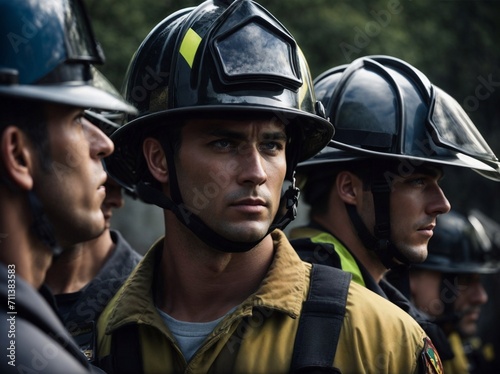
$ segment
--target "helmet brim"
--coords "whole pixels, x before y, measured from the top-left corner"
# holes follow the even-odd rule
[[[4,85],[0,86],[0,95],[5,95],[11,97],[41,101],[84,108],[92,108],[102,110],[123,112],[131,114],[137,113],[136,109],[125,101],[102,90],[88,85],[79,83],[75,84],[68,83],[64,85]]]
[[[413,268],[418,269],[422,269],[434,271],[451,274],[494,274],[499,272],[500,270],[499,266],[495,262],[483,263],[477,263],[469,262],[465,264],[454,264],[448,263],[444,264],[438,263],[430,263],[429,259],[425,262],[420,264],[416,264],[412,265]]]
[[[486,178],[496,181],[500,181],[500,165],[492,162],[488,163],[480,161],[477,159],[467,155],[449,150],[444,155],[433,155],[432,158],[422,156],[422,157],[404,154],[392,154],[366,149],[362,149],[332,140],[330,146],[334,151],[327,153],[324,158],[315,157],[300,164],[297,169],[302,171],[313,165],[352,161],[362,159],[374,158],[398,160],[417,166],[426,163],[451,166],[462,167],[472,169]]]

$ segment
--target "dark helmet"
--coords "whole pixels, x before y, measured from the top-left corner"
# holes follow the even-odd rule
[[[472,223],[467,217],[454,211],[438,217],[436,226],[434,230],[434,234],[429,242],[427,259],[422,263],[413,265],[416,268],[435,270],[443,273],[460,274],[474,273],[483,274],[495,273],[500,269],[494,260],[492,250],[491,244],[481,224],[477,222]]]
[[[436,318],[434,322],[441,326],[446,331],[453,329],[460,329],[459,323],[464,314],[455,310],[454,304],[460,285],[456,280],[460,275],[479,274],[490,274],[497,273],[500,269],[497,261],[493,258],[491,243],[485,235],[485,231],[479,222],[472,223],[467,217],[455,211],[451,211],[446,214],[438,217],[437,224],[434,230],[434,234],[429,242],[427,259],[421,263],[412,265],[414,269],[432,270],[441,273],[441,281],[439,295],[444,308],[440,316]]]
[[[478,232],[482,233],[483,242],[487,242],[491,245],[493,258],[500,263],[500,224],[477,209],[472,209],[468,214],[468,218],[470,222],[474,225]]]
[[[93,108],[113,111],[135,113],[135,108],[126,103],[111,85],[92,65],[104,62],[104,56],[94,38],[88,18],[81,0],[49,0],[39,1],[17,0],[0,0],[0,33],[3,37],[0,42],[0,94],[15,98],[36,100],[87,108]]]
[[[184,9],[172,14],[155,27],[143,42],[131,61],[127,74],[124,94],[139,110],[139,115],[117,131],[112,137],[115,143],[115,153],[106,160],[107,171],[126,188],[137,189],[140,197],[144,200],[175,211],[175,205],[182,205],[182,198],[177,185],[172,193],[173,204],[166,202],[151,189],[144,190],[144,181],[149,173],[142,154],[142,139],[159,127],[165,127],[191,117],[206,118],[211,116],[229,118],[245,118],[262,115],[279,119],[287,125],[287,131],[290,135],[290,142],[287,146],[287,178],[291,180],[297,162],[312,156],[327,144],[333,133],[333,127],[323,116],[322,106],[315,100],[309,71],[306,61],[292,36],[267,10],[250,0],[223,1],[209,0],[196,7]],[[185,222],[185,213],[180,212],[176,216],[200,236],[205,226],[203,222],[199,222],[200,229],[193,229],[192,225]],[[230,248],[239,247],[237,243],[225,243],[220,245],[209,239],[205,239],[211,246]],[[254,243],[242,245],[247,249],[253,247]],[[169,171],[173,166],[173,161],[169,160]],[[166,149],[168,159],[172,152]],[[295,209],[295,202],[289,207]]]
[[[318,99],[324,104],[327,115],[335,128],[335,135],[332,140],[332,146],[349,152],[347,153],[333,151],[329,158],[324,154],[319,158],[313,158],[301,164],[302,167],[329,159],[333,162],[358,157],[376,157],[406,160],[415,165],[425,162],[471,168],[486,177],[500,181],[500,162],[460,105],[449,95],[431,83],[424,74],[406,62],[390,56],[368,56],[357,59],[348,65],[343,65],[326,71],[314,80],[314,88]]]
[[[299,132],[290,148],[294,150],[300,160],[304,160],[318,152],[326,143],[332,134],[332,126],[323,117],[322,110],[317,108],[307,64],[294,39],[282,25],[262,7],[251,1],[209,1],[195,8],[183,9],[169,16],[153,29],[143,42],[131,61],[126,77],[124,96],[139,109],[139,116],[131,121],[114,135],[116,150],[114,157],[108,161],[108,169],[114,173],[123,184],[132,188],[137,182],[137,158],[129,155],[141,153],[141,134],[150,133],[156,126],[167,126],[179,118],[215,116],[222,114],[240,118],[246,113],[268,114],[296,127]]]
[[[370,160],[373,179],[372,184],[376,212],[375,237],[370,233],[353,207],[348,205],[348,212],[365,246],[375,250],[386,267],[394,266],[393,256],[405,264],[409,261],[390,243],[390,225],[389,206],[390,180],[384,172],[396,170],[400,173],[409,173],[424,162],[470,168],[489,178],[500,181],[500,163],[467,115],[453,98],[431,83],[424,74],[406,62],[390,56],[366,56],[358,59],[347,65],[338,66],[323,73],[314,80],[314,87],[317,98],[323,103],[327,115],[335,128],[335,134],[330,144],[314,157],[299,164],[296,173],[311,176],[319,169],[326,176],[325,166],[359,160]],[[306,184],[306,195],[319,196],[307,190],[317,188]],[[309,178],[309,183],[318,184],[318,178]]]

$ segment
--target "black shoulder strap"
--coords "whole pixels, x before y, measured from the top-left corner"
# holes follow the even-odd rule
[[[136,324],[131,324],[122,327],[115,331],[112,336],[110,352],[109,356],[103,357],[99,363],[99,367],[101,368],[109,374],[140,374],[144,372],[138,327]]]
[[[291,366],[291,373],[339,373],[340,371],[332,366],[345,313],[347,296],[352,274],[329,266],[313,264],[311,272],[311,283],[308,298],[304,303],[296,336]]]

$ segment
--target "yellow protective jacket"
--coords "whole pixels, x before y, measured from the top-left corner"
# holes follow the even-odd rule
[[[483,373],[490,373],[497,372],[499,368],[495,368],[493,364],[494,354],[494,350],[492,344],[484,344],[479,337],[472,337],[464,341],[461,337],[458,332],[454,331],[448,337],[455,356],[452,360],[443,361],[443,366],[446,374],[456,374]],[[466,344],[468,354],[464,347]]]
[[[190,362],[186,362],[173,337],[154,306],[152,290],[156,253],[162,250],[163,241],[157,242],[148,252],[143,260],[104,310],[98,322],[98,354],[100,361],[109,355],[114,332],[130,323],[138,326],[144,373],[288,373],[302,305],[308,294],[311,265],[301,261],[282,232],[277,230],[272,233],[275,247],[274,259],[258,291],[251,295],[231,313],[227,315],[207,338]],[[429,365],[434,353],[428,346],[425,333],[412,318],[396,306],[352,281],[348,293],[345,316],[333,365],[345,373],[417,373],[422,358]],[[435,368],[440,366],[439,357],[435,357]]]

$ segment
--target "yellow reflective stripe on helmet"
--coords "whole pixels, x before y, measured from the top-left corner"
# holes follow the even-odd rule
[[[196,52],[202,39],[195,31],[190,28],[185,35],[181,44],[179,52],[184,58],[190,67],[192,68],[192,66]]]
[[[303,80],[302,85],[299,89],[299,103],[302,108],[302,104],[306,98],[306,96],[309,92],[309,88],[312,87],[312,82],[306,82],[307,77],[303,75],[301,78]],[[309,67],[307,64],[306,59],[301,49],[297,45],[297,51],[299,55],[300,71],[305,72],[309,72]]]

